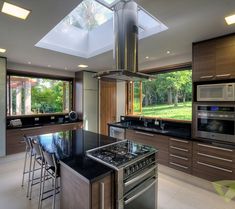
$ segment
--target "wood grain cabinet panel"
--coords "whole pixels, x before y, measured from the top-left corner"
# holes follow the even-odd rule
[[[214,78],[216,67],[216,41],[205,41],[207,42],[202,42],[193,44],[193,73],[192,75],[193,81],[200,81],[209,80],[213,78]]]
[[[6,133],[6,154],[8,155],[23,152],[25,151],[25,143],[23,142],[23,138],[26,134],[26,136],[31,136],[50,133],[61,131],[71,130],[75,130],[80,128],[82,127],[82,123],[80,122],[77,123],[73,123],[54,125],[42,126],[29,128],[13,129],[8,129]]]
[[[227,36],[229,37],[222,38],[217,40],[216,47],[216,74],[215,78],[218,79],[222,79],[235,78],[235,36]]]
[[[211,40],[195,43],[193,45],[193,81],[201,81],[218,80],[222,80],[231,79],[235,78],[235,35],[230,35]]]
[[[169,140],[169,167],[171,167],[178,170],[189,173],[191,173],[192,169],[192,142],[188,140],[178,139],[180,138],[174,138],[170,137]]]
[[[193,174],[199,177],[204,178],[211,181],[222,180],[235,180],[235,175],[234,171],[235,167],[235,149],[225,148],[208,144],[194,142],[193,145]]]
[[[113,180],[111,175],[108,175],[102,179],[91,184],[91,198],[92,204],[91,202],[92,209],[113,209],[114,207],[114,201],[113,184]]]
[[[168,165],[168,146],[169,148],[168,141],[168,137],[166,136],[139,131],[131,130],[126,129],[126,138],[137,142],[139,143],[146,144],[152,146],[157,149],[158,149],[158,161],[159,163],[164,165]]]

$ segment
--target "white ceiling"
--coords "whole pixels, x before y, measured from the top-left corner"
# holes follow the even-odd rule
[[[225,16],[235,13],[235,0],[141,0],[137,0],[138,5],[139,4],[165,24],[168,26],[168,30],[154,36],[141,40],[139,44],[139,58],[140,70],[144,69],[191,60],[191,48],[192,42],[203,40],[230,33],[235,32],[235,25],[228,26],[224,20]],[[30,63],[35,66],[48,67],[49,64],[53,69],[63,69],[67,68],[71,71],[79,71],[77,64],[89,64],[89,70],[97,71],[112,68],[113,64],[112,51],[87,59],[64,54],[40,48],[33,46],[41,39],[58,23],[72,10],[82,1],[80,0],[71,0],[67,1],[63,0],[9,0],[8,2],[30,9],[32,12],[27,20],[25,21],[0,13],[0,48],[7,48],[7,53],[3,56],[7,57],[9,62],[24,64]],[[169,55],[165,52],[169,50],[172,54]],[[150,57],[148,60],[145,59],[146,55]],[[0,6],[2,8],[2,0]]]

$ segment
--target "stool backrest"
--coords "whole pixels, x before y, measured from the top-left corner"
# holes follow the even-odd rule
[[[31,139],[30,137],[24,136],[23,138],[26,144],[26,147],[30,150],[32,150],[32,146]]]
[[[31,142],[34,150],[36,154],[36,155],[41,156],[42,156],[42,149],[40,143],[35,139],[31,139]]]
[[[50,166],[55,167],[56,170],[57,168],[57,163],[56,158],[54,153],[51,153],[45,150],[42,150],[43,156],[45,160],[47,165]]]

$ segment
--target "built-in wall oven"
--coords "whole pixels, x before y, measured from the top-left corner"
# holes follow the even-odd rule
[[[235,143],[235,105],[233,104],[229,105],[221,105],[223,104],[215,105],[207,105],[197,104],[195,107],[196,116],[195,119],[196,131],[195,133],[196,137],[204,138],[209,139],[213,139],[221,141],[226,141],[230,142]]]

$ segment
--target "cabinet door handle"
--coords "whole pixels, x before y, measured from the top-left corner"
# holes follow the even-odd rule
[[[198,143],[198,146],[209,148],[216,149],[216,150],[220,150],[229,152],[233,152],[233,150],[231,149],[224,148],[212,146],[210,145],[202,144]]]
[[[215,76],[211,75],[206,75],[208,76],[201,76],[200,79],[213,78]]]
[[[181,140],[173,138],[170,138],[170,141],[172,141],[184,143],[188,144],[189,142],[190,141]]]
[[[170,164],[181,168],[188,169],[188,167],[186,166],[181,165],[177,163],[169,162]]]
[[[206,166],[207,167],[213,168],[219,170],[224,171],[229,173],[233,173],[233,171],[229,169],[222,168],[217,166],[212,165],[198,161],[197,160],[197,164]]]
[[[105,207],[104,201],[105,202],[104,200],[105,198],[104,195],[105,189],[104,185],[105,187],[104,182],[100,182],[100,209],[104,209]]]
[[[230,74],[219,74],[221,75],[216,75],[216,77],[228,77],[232,75]]]
[[[138,134],[149,136],[154,137],[154,135],[152,134],[147,133],[143,132],[136,131],[135,133]]]
[[[197,154],[201,156],[210,157],[208,158],[216,159],[228,162],[233,162],[233,160],[228,159],[215,156],[211,155],[209,155],[202,153],[198,152]]]
[[[171,154],[170,155],[170,156],[176,158],[181,159],[187,161],[188,161],[188,158],[182,157],[177,155]]]
[[[181,151],[186,152],[190,151],[189,150],[177,147],[173,146],[170,146],[170,148]]]

